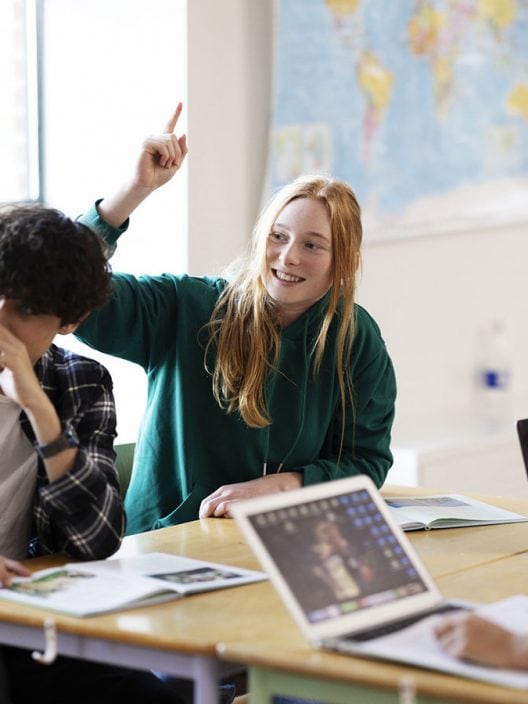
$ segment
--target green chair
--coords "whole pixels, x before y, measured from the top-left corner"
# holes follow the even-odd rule
[[[135,447],[135,443],[128,443],[113,446],[116,452],[116,467],[118,474],[121,492],[124,499],[130,480],[132,470]]]

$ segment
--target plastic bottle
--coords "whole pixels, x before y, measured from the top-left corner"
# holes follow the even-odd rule
[[[483,415],[488,419],[496,423],[507,422],[507,415],[511,386],[511,352],[508,338],[505,327],[500,321],[494,321],[488,328],[483,337],[481,353],[482,357],[478,375],[479,396]]]

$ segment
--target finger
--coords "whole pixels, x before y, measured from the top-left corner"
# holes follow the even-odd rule
[[[159,161],[160,165],[166,168],[171,168],[174,164],[176,160],[178,160],[180,151],[178,141],[174,135],[170,135],[170,138],[166,139],[163,143],[163,158],[160,153]]]
[[[436,636],[439,638],[453,630],[453,626],[451,622],[447,621],[441,621],[435,624],[433,629]]]
[[[216,503],[208,498],[201,501],[199,512],[199,518],[205,518],[213,515],[213,513]]]
[[[31,572],[24,566],[18,561],[6,558],[4,562],[6,567],[12,572],[21,576],[30,576]]]
[[[5,326],[0,324],[0,339],[3,341],[9,342],[13,343],[13,342],[17,341],[17,339]]]
[[[182,162],[186,155],[187,155],[188,151],[187,139],[185,134],[183,134],[178,140],[179,145],[182,157]]]
[[[180,141],[174,134],[165,134],[160,136],[147,138],[144,143],[144,149],[153,156],[157,156],[159,165],[165,168],[179,167],[184,157],[181,150]]]
[[[213,513],[214,517],[227,517],[229,514],[229,506],[230,502],[226,501],[220,501],[216,506]]]
[[[442,641],[442,646],[446,652],[455,657],[460,658],[466,656],[465,645],[465,640],[457,630],[452,633],[446,635]]]
[[[441,618],[434,626],[434,631],[436,634],[440,634],[452,632],[456,628],[457,628],[464,623],[467,617],[464,613]]]
[[[9,587],[12,583],[12,573],[22,576],[30,576],[31,572],[17,561],[6,558],[3,559],[3,564],[0,568],[0,585],[4,587]]]
[[[171,135],[172,139],[172,143],[171,144],[173,152],[173,156],[171,160],[164,165],[169,168],[180,168],[181,165],[187,153],[186,139],[185,135],[177,139],[175,135]]]
[[[163,138],[164,139],[156,138],[148,138],[144,144],[145,151],[153,156],[157,156],[159,164],[163,167],[172,162],[172,161],[176,154],[175,147],[172,140]]]
[[[181,137],[176,140],[177,148],[177,154],[170,164],[166,166],[180,168],[187,154],[188,150],[186,139],[186,135],[182,135]]]
[[[174,113],[167,123],[165,127],[164,132],[172,133],[175,128],[182,111],[183,106],[181,102],[179,102]]]

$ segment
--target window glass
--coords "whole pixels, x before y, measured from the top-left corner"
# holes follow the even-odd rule
[[[0,4],[0,84],[2,88],[2,103],[0,111],[0,162],[3,166],[0,170],[0,202],[15,202],[37,200],[40,194],[39,177],[38,142],[37,31],[35,0],[3,0]]]

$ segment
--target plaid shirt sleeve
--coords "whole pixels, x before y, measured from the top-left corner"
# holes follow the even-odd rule
[[[37,538],[30,543],[29,554],[33,556],[44,553],[61,552],[78,559],[102,559],[112,554],[120,545],[125,527],[125,517],[116,468],[113,442],[116,435],[116,418],[111,379],[106,369],[94,361],[53,346],[37,365],[36,370],[42,385],[57,410],[63,429],[68,429],[78,441],[79,449],[73,468],[57,480],[49,483],[43,463],[39,460],[36,501],[34,507],[34,520]],[[31,427],[26,418],[22,423],[28,436],[34,441]]]

